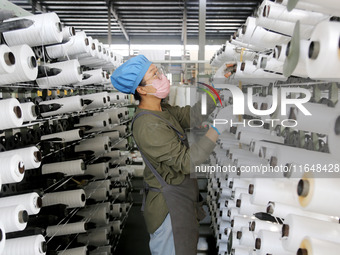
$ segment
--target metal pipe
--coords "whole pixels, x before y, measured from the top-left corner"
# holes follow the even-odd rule
[[[117,23],[121,29],[127,41],[131,40],[129,38],[129,36],[123,24],[119,18],[118,15],[115,10],[112,6],[111,4],[110,9],[110,10],[112,14],[117,21]]]
[[[111,36],[112,38],[111,29],[111,1],[109,1],[108,4],[108,44],[110,48],[111,45]]]
[[[183,64],[202,64],[209,63],[209,60],[153,60],[152,63],[157,64],[163,64],[161,63],[168,64],[172,64],[176,63]]]

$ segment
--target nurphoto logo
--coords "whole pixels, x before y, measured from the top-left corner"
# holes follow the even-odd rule
[[[277,109],[280,104],[280,113],[282,116],[286,116],[287,105],[294,105],[298,109],[305,115],[312,115],[306,108],[303,104],[308,102],[311,98],[311,93],[308,89],[300,88],[292,88],[288,87],[280,88],[280,97],[278,92],[278,88],[272,88],[272,103],[270,109],[255,109],[253,102],[253,88],[248,86],[247,91],[247,99],[245,99],[245,95],[240,88],[234,85],[224,85],[224,88],[228,89],[231,92],[233,100],[233,115],[245,115],[245,102],[247,103],[246,105],[251,113],[257,116],[267,116],[274,113]],[[200,88],[202,90],[206,93],[201,94],[202,104],[201,112],[203,115],[207,114],[207,94],[214,100],[216,106],[216,102],[210,91]],[[224,119],[214,119],[213,126],[217,124],[225,124],[230,123],[231,127],[234,124],[243,124],[245,127],[245,120],[242,122],[236,122],[232,120]],[[259,127],[264,125],[264,121],[260,119],[252,119],[248,121],[248,126],[253,127]],[[293,119],[286,119],[281,121],[281,125],[288,127],[294,127],[297,125],[297,121]],[[220,101],[222,107],[222,102],[219,96],[217,91],[211,86],[203,83],[199,83],[207,87],[214,93],[215,93]],[[298,93],[305,96],[302,98],[287,98],[287,95],[291,93]],[[265,119],[266,122],[271,122],[273,127],[275,121],[280,121],[280,119]],[[256,122],[263,122],[255,125],[256,124],[252,124]]]

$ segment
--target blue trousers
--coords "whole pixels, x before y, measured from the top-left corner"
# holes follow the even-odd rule
[[[172,229],[170,214],[168,214],[163,222],[159,228],[152,234],[150,234],[150,240],[149,244],[150,250],[152,255],[175,255],[175,251],[174,240],[173,236]]]

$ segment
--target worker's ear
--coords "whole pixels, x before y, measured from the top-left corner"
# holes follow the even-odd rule
[[[141,95],[146,95],[148,93],[145,88],[144,86],[138,86],[136,89],[137,92]]]

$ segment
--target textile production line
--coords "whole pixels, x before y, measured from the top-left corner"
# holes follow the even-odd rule
[[[132,164],[139,158],[138,152],[131,152],[133,146],[128,125],[133,113],[131,106],[134,102],[130,96],[114,91],[109,78],[110,73],[122,63],[122,57],[82,31],[77,31],[72,27],[62,26],[56,13],[46,13],[5,19],[0,25],[2,34],[0,68],[1,97],[0,104],[1,124],[0,178],[1,182],[0,213],[0,254],[70,254],[74,255],[91,254],[112,254],[116,247],[133,201],[131,195],[132,186],[130,181],[133,170]]]
[[[335,1],[315,1],[311,0],[289,1],[269,1],[265,0],[260,5],[252,17],[248,17],[246,22],[215,54],[209,63],[218,70],[211,81],[216,90],[220,89],[220,95],[223,101],[224,119],[213,123],[230,125],[229,131],[222,134],[208,165],[201,166],[200,171],[208,173],[208,201],[219,254],[247,255],[251,254],[294,255],[338,254],[340,246],[339,208],[336,202],[339,192],[339,129],[340,111],[338,100],[339,90],[339,71],[340,5]],[[235,115],[235,111],[241,108],[243,104],[245,112]]]
[[[339,191],[339,144],[340,110],[338,102],[339,93],[340,41],[340,6],[337,0],[264,0],[240,28],[221,47],[210,60],[210,65],[217,70],[209,81],[219,93],[221,103],[209,118],[211,123],[231,126],[219,138],[217,145],[208,163],[195,168],[208,179],[207,196],[211,225],[219,254],[258,255],[329,255],[338,254],[340,246],[339,207],[336,201]],[[141,167],[141,158],[133,143],[128,125],[133,113],[134,98],[113,90],[109,76],[123,61],[122,56],[112,51],[99,41],[71,27],[63,27],[56,13],[4,18],[0,25],[1,39],[0,52],[1,129],[0,146],[0,254],[113,254],[132,205],[131,177],[136,169]],[[194,86],[179,85],[170,87],[169,104],[184,106],[195,102],[204,95]],[[215,119],[222,114],[224,119]]]

